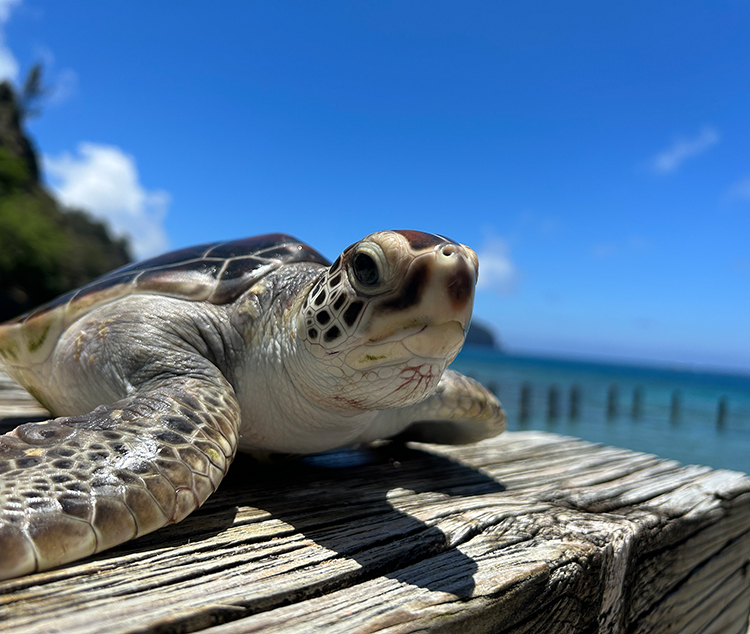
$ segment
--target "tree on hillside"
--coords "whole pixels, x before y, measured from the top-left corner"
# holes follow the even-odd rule
[[[41,107],[40,102],[42,98],[47,91],[43,84],[43,65],[37,62],[30,70],[23,85],[19,99],[19,105],[21,116],[25,119],[41,115]]]
[[[36,65],[29,74],[20,97],[16,96],[13,86],[6,82],[0,83],[0,321],[3,321],[85,283],[104,273],[131,261],[129,244],[125,238],[113,238],[105,223],[95,220],[83,211],[64,209],[45,189],[40,182],[38,161],[31,142],[22,130],[22,119],[39,110],[38,100],[44,93],[41,65]]]

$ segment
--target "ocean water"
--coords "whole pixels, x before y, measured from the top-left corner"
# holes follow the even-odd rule
[[[488,348],[466,345],[451,367],[480,381],[497,394],[508,413],[508,430],[538,429],[579,437],[587,440],[654,454],[689,464],[698,464],[750,472],[750,375],[730,374],[663,368],[510,355]]]

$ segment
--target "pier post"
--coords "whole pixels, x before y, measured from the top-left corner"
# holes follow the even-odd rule
[[[575,420],[579,418],[580,412],[580,406],[581,394],[580,389],[577,385],[573,385],[570,389],[569,400],[569,420]]]
[[[607,418],[611,420],[617,417],[618,411],[618,389],[616,384],[611,384],[608,390],[607,399]]]
[[[643,413],[643,388],[640,386],[636,386],[633,391],[632,414],[632,418],[635,420],[641,420]]]
[[[531,386],[527,381],[521,384],[519,408],[519,418],[521,422],[526,422],[529,420],[531,413]]]
[[[718,405],[717,414],[717,427],[721,430],[725,429],[728,408],[727,405],[727,396],[722,396],[719,401]]]
[[[557,420],[559,416],[559,390],[556,385],[551,385],[548,391],[547,417],[549,421]]]
[[[679,390],[674,390],[672,394],[670,408],[670,423],[674,425],[678,423],[680,418],[681,402],[680,394]]]

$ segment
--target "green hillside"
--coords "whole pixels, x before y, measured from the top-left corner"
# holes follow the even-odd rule
[[[22,128],[23,114],[17,97],[11,85],[4,81],[0,86],[0,322],[11,318],[130,261],[129,245],[126,240],[113,238],[105,224],[95,220],[83,211],[64,209],[44,188],[40,182],[39,165],[32,145]]]

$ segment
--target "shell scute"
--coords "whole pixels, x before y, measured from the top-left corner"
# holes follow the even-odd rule
[[[268,259],[279,259],[285,262],[314,261],[329,266],[330,262],[319,254],[314,250],[306,245],[297,243],[297,244],[278,245],[260,252],[258,256]]]
[[[299,241],[295,238],[286,234],[277,233],[250,237],[232,241],[210,245],[205,253],[205,257],[213,257],[227,259],[248,255],[260,255],[262,252],[284,244],[299,244]]]
[[[252,274],[258,273],[257,277],[262,277],[263,274],[262,267],[270,267],[271,263],[266,260],[249,256],[247,257],[235,258],[228,261],[221,274],[221,278],[222,282],[229,282],[246,276]]]
[[[72,292],[65,294],[33,311],[0,326],[0,357],[13,367],[24,367],[46,359],[60,335],[69,325],[96,307],[113,302],[132,294],[150,294],[165,295],[189,301],[208,301],[214,304],[223,304],[232,302],[264,276],[287,263],[300,262],[313,262],[328,266],[328,260],[309,246],[286,234],[274,233],[225,242],[208,243],[177,250],[117,269]]]
[[[204,259],[200,260],[143,270],[135,280],[135,292],[149,292],[169,295],[194,301],[202,301],[209,297],[215,286],[224,261],[217,259]]]
[[[175,264],[201,260],[212,247],[213,243],[206,243],[169,252],[141,261],[130,264],[115,270],[107,274],[99,279],[104,279],[118,276],[123,273],[131,271],[137,271],[154,269]]]
[[[63,297],[68,298],[67,301],[82,302],[88,297],[100,297],[104,294],[111,294],[112,297],[125,294],[124,287],[131,284],[140,274],[139,270],[130,272],[124,272],[115,277],[109,278],[102,278],[87,285],[78,290]],[[121,289],[116,291],[115,289]]]
[[[87,313],[95,307],[118,300],[134,292],[133,281],[138,274],[131,274],[112,281],[103,281],[86,286],[71,295],[66,303],[57,308],[58,312],[49,313],[50,320],[56,318],[66,326]],[[26,323],[38,316],[42,311],[40,310],[30,315]]]

